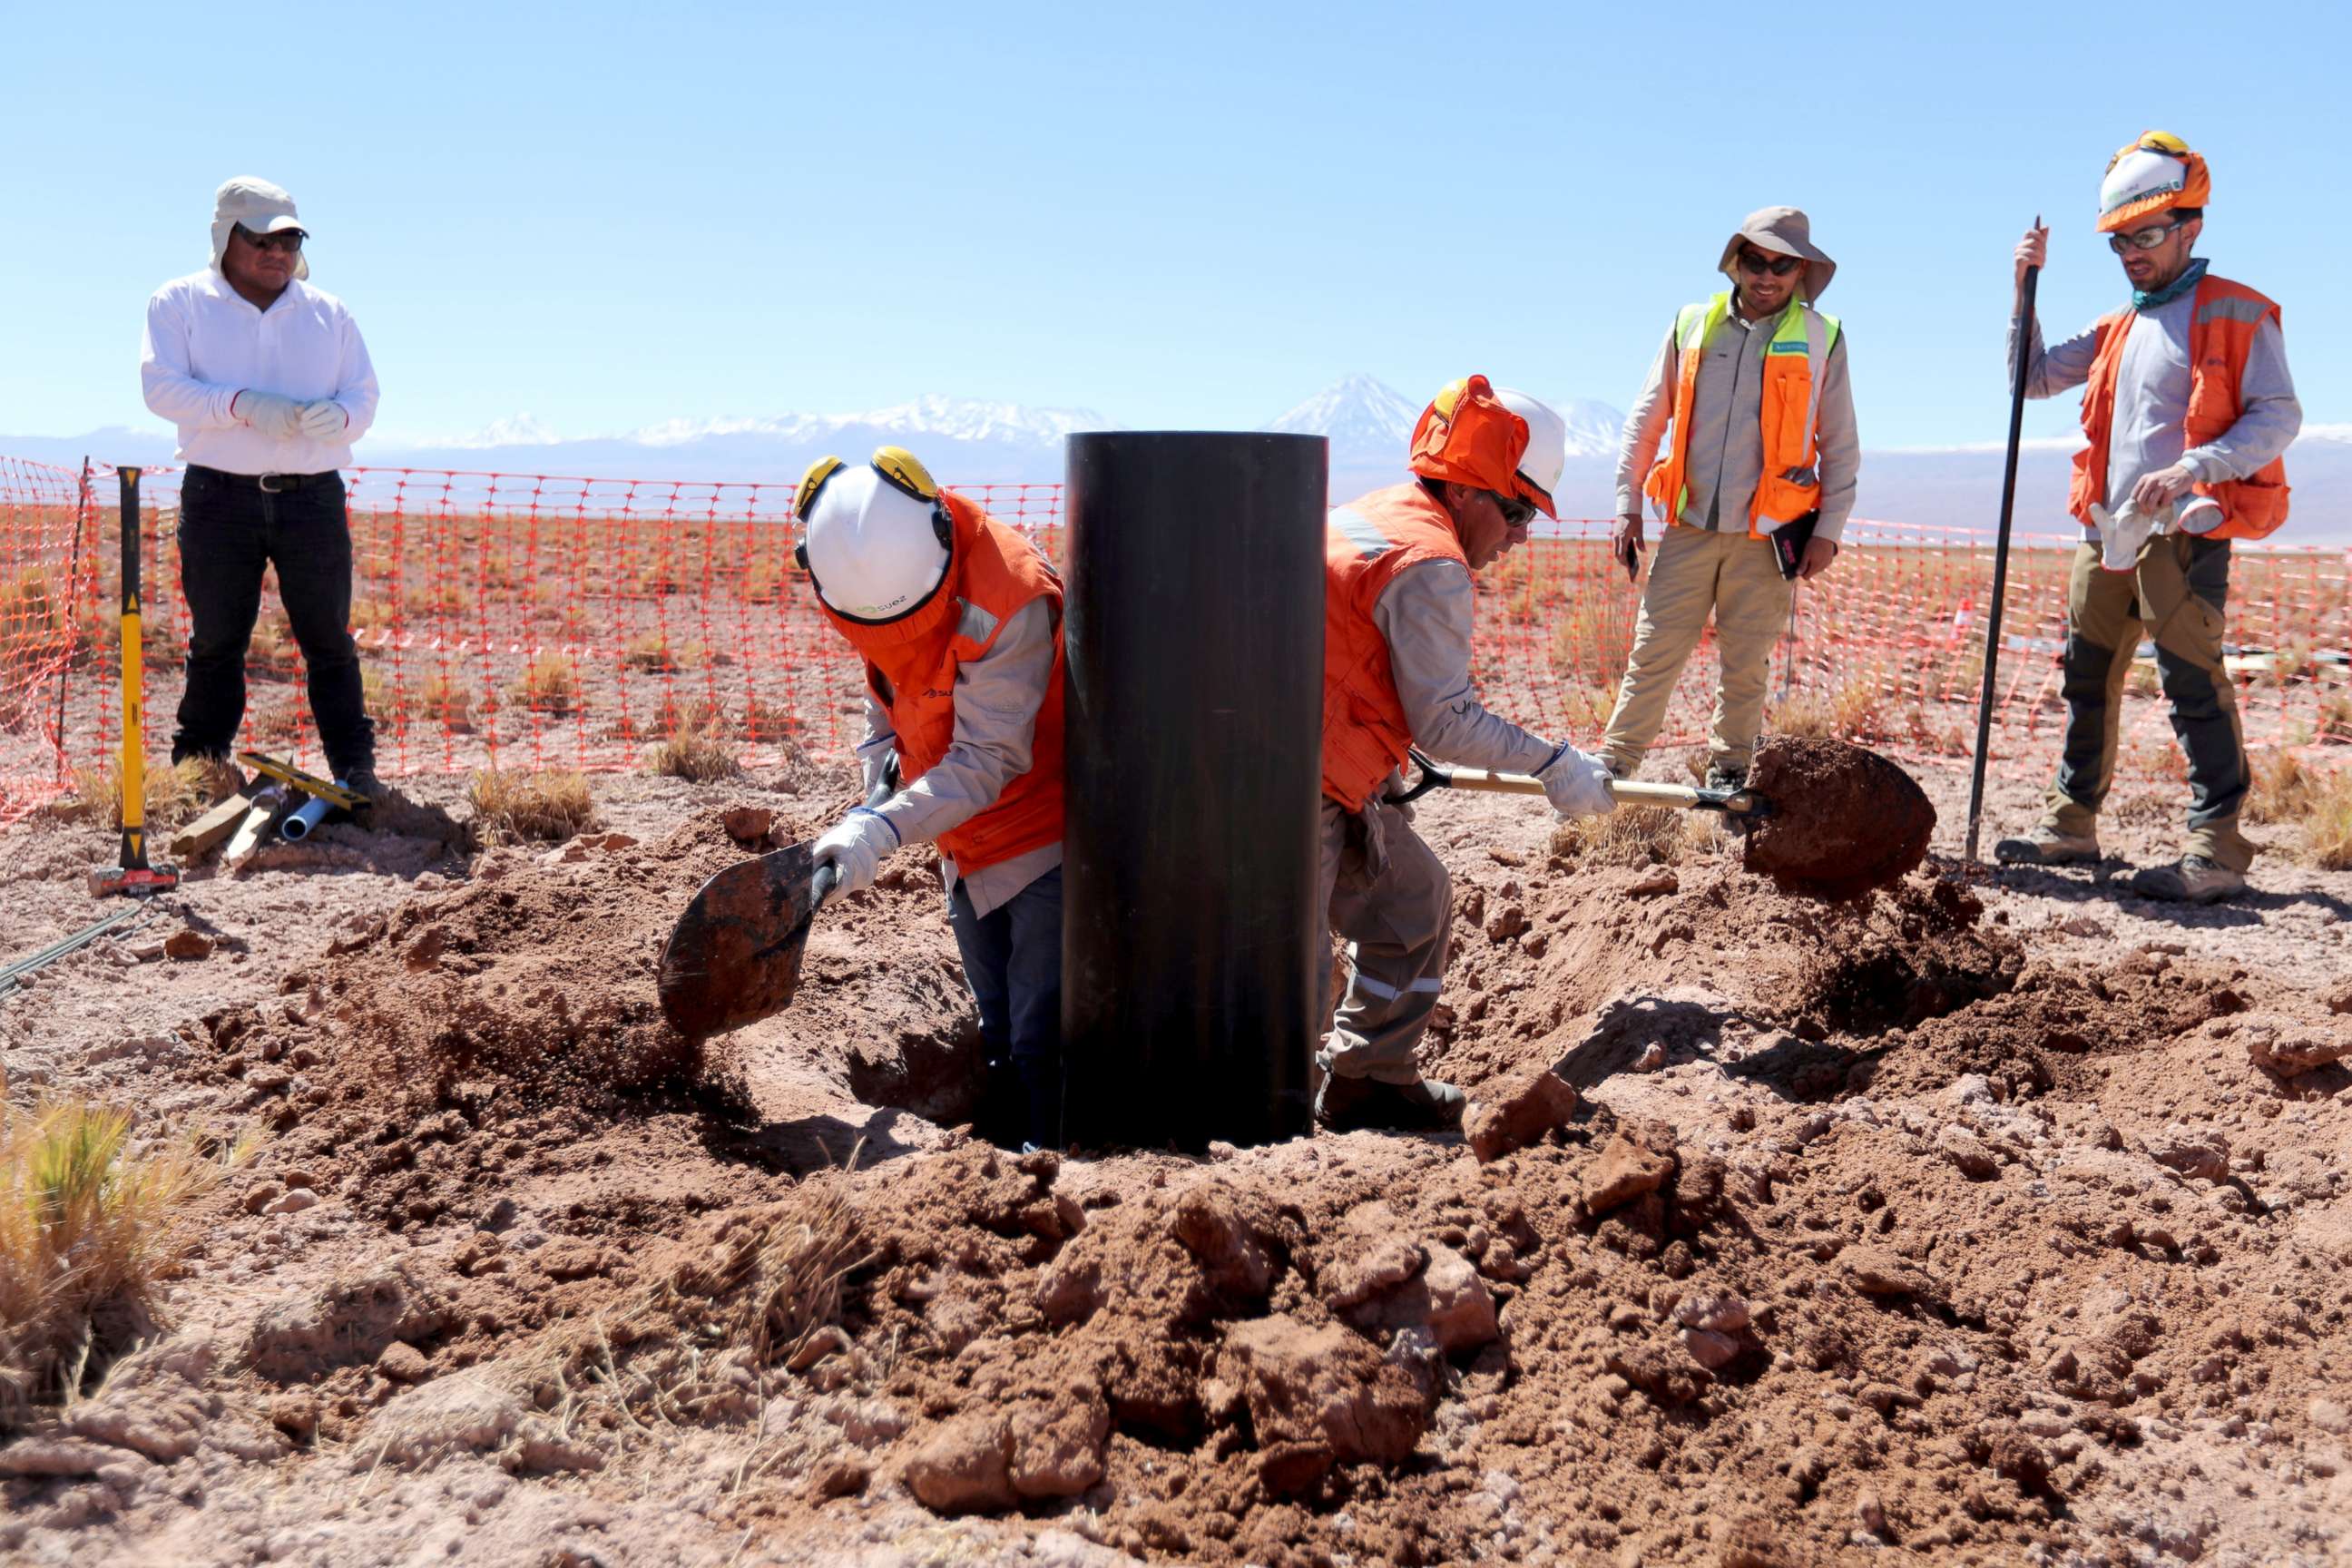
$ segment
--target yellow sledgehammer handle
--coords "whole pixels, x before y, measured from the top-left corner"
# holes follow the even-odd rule
[[[141,569],[142,523],[139,497],[140,468],[133,467],[119,469],[121,499],[120,520],[121,566],[120,624],[121,672],[122,732],[121,761],[121,866],[126,868],[147,868],[143,816],[143,689]]]

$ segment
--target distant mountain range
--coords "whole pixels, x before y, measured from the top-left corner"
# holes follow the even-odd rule
[[[591,477],[791,483],[814,458],[829,452],[854,458],[885,443],[908,446],[950,484],[1055,479],[1063,474],[1062,441],[1070,432],[1122,427],[1093,412],[927,395],[903,405],[851,414],[668,421],[624,435],[566,439],[525,413],[455,438],[363,441],[357,454],[362,465]],[[1867,451],[1859,512],[1864,517],[1937,528],[1990,528],[1997,521],[2002,453],[1998,445]],[[1265,429],[1323,435],[1331,440],[1331,493],[1339,500],[1402,478],[1402,459],[1422,405],[1369,375],[1350,375],[1267,421]],[[2287,457],[2295,505],[2282,542],[2352,542],[2352,425],[2312,425]],[[1552,397],[1569,425],[1569,460],[1558,493],[1563,516],[1602,517],[1614,510],[1613,468],[1622,413],[1603,402]],[[0,455],[76,468],[86,454],[111,462],[169,463],[174,443],[166,429],[108,427],[72,438],[0,436]],[[2018,528],[2047,533],[2071,527],[2063,510],[2072,440],[2029,442],[2020,462]]]

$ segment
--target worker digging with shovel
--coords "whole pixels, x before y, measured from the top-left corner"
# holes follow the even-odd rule
[[[1998,841],[1994,855],[2007,864],[2051,866],[2099,861],[2096,818],[2114,778],[2124,690],[2142,635],[2154,640],[2158,675],[2187,762],[2190,799],[2180,859],[2137,872],[2130,890],[2146,898],[2212,903],[2242,892],[2254,850],[2237,826],[2251,777],[2232,682],[2223,658],[2231,540],[2264,538],[2286,521],[2289,492],[2281,458],[2303,419],[2286,362],[2278,305],[2254,289],[2210,273],[2192,254],[2211,184],[2204,158],[2171,133],[2150,131],[2111,158],[2100,192],[2098,231],[2107,235],[2132,289],[2132,304],[2046,351],[2036,322],[2011,322],[2011,364],[2025,354],[2025,395],[2045,398],[2081,385],[2084,447],[2075,453],[2068,507],[2084,531],[2070,571],[2063,689],[2068,713],[2063,752],[2041,821],[2025,834]],[[2046,262],[2049,231],[2036,226],[2018,243],[2014,261],[2021,306],[2027,270]]]
[[[937,841],[951,924],[980,1016],[986,1067],[979,1125],[983,1135],[1004,1146],[1059,1146],[1064,750],[1062,584],[1053,567],[1025,537],[939,486],[908,451],[884,447],[864,466],[821,458],[801,480],[795,508],[805,530],[800,554],[824,615],[865,660],[866,734],[857,749],[868,797],[812,847],[818,877],[838,876],[836,897],[869,887],[885,858],[908,845]]]
[[[1534,775],[1562,818],[1613,810],[1604,763],[1568,743],[1543,739],[1486,710],[1469,677],[1475,604],[1471,576],[1524,541],[1536,512],[1555,516],[1551,493],[1565,462],[1565,421],[1546,405],[1475,375],[1447,386],[1419,418],[1410,447],[1411,481],[1374,492],[1330,513],[1327,530],[1326,639],[1319,893],[1328,927],[1348,940],[1352,974],[1334,1018],[1327,968],[1319,1016],[1332,1025],[1318,1060],[1314,1119],[1326,1129],[1455,1130],[1465,1109],[1459,1088],[1423,1077],[1413,1057],[1442,989],[1451,911],[1450,878],[1435,854],[1412,829],[1412,808],[1389,802],[1412,749],[1439,761]]]

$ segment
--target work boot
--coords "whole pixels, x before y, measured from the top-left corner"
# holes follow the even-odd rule
[[[1334,1132],[1365,1130],[1449,1131],[1459,1130],[1465,1100],[1458,1087],[1423,1078],[1407,1085],[1327,1073],[1318,1089],[1314,1109],[1316,1123]]]
[[[1994,858],[2002,864],[2050,867],[2073,864],[2096,863],[2103,857],[2095,833],[2070,834],[2044,820],[2024,835],[2002,838],[1994,845]]]
[[[1027,1092],[1019,1071],[1011,1058],[997,1058],[984,1061],[973,1118],[974,1131],[987,1142],[1009,1152],[1020,1152],[1026,1143],[1030,1116]]]
[[[383,800],[384,787],[372,765],[363,765],[349,772],[341,780],[346,787],[365,797],[368,803],[351,814],[355,820],[364,822],[371,814],[374,805]]]
[[[2128,885],[2132,893],[2151,900],[2207,904],[2221,901],[2242,892],[2247,886],[2245,877],[2202,855],[2186,854],[2177,864],[2143,868],[2133,876]]]
[[[1748,768],[1712,764],[1708,768],[1704,779],[1704,787],[1710,791],[1736,792],[1747,788]]]

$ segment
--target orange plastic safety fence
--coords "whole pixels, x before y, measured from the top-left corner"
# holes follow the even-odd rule
[[[819,615],[793,557],[790,486],[358,468],[350,474],[357,637],[383,773],[456,772],[484,766],[614,770],[640,766],[650,746],[684,728],[709,732],[755,768],[800,751],[844,752],[861,732],[857,662]],[[1801,588],[1770,668],[1769,724],[1824,731],[1910,755],[1966,756],[1972,743],[1993,549],[1990,533],[1855,521],[1831,572]],[[119,744],[110,608],[118,537],[111,481],[0,459],[0,631],[9,656],[0,683],[0,820],[58,793],[73,763],[101,763]],[[1581,519],[1533,541],[1481,576],[1475,669],[1488,704],[1534,729],[1593,744],[1605,724],[1634,634],[1640,594],[1609,555],[1606,522]],[[2352,742],[2352,556],[2341,550],[2240,550],[2234,562],[2228,624],[2249,742]],[[2063,724],[2058,670],[2072,538],[2030,533],[2013,542],[1992,742],[1995,756],[2046,763]],[[146,472],[149,747],[167,741],[188,631],[176,557],[176,475]],[[246,744],[318,763],[298,651],[271,590],[249,649]],[[1060,553],[1062,487],[1037,483],[960,486],[961,492]],[[2126,694],[2126,766],[2176,769],[2153,665],[2144,660]],[[1660,745],[1703,742],[1715,696],[1711,635],[1683,674]]]
[[[0,822],[11,821],[61,792],[67,781],[67,675],[78,658],[94,655],[111,623],[97,623],[85,615],[92,584],[85,569],[96,537],[83,476],[71,470],[0,457]]]

